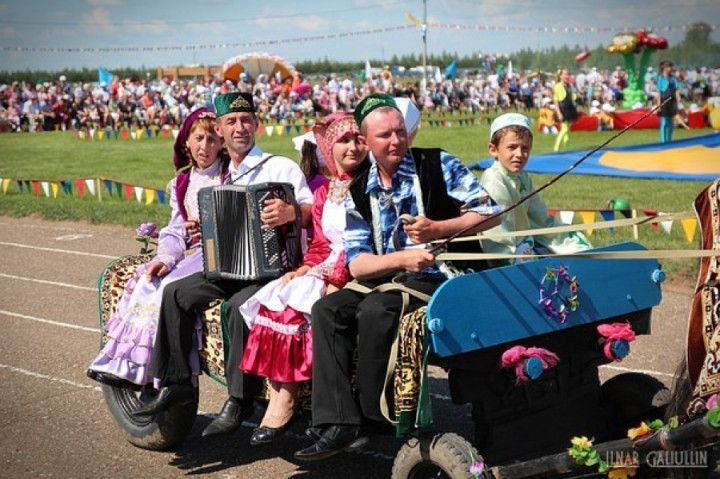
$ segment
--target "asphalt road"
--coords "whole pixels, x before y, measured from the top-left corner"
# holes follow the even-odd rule
[[[173,452],[150,452],[129,445],[107,411],[100,388],[84,374],[99,345],[96,280],[105,263],[118,256],[137,253],[139,247],[130,228],[0,217],[0,319],[3,333],[0,337],[0,477],[94,477],[178,477],[186,475],[227,478],[240,477],[336,477],[349,478],[389,477],[393,459],[402,441],[391,438],[374,438],[365,451],[316,464],[302,464],[292,460],[292,452],[307,444],[299,426],[280,444],[267,447],[249,447],[251,428],[262,417],[259,411],[236,434],[223,438],[202,439],[199,434],[225,400],[225,389],[205,377],[201,382],[200,413],[189,439]],[[669,385],[682,351],[692,285],[665,287],[663,303],[654,311],[653,335],[637,339],[630,357],[620,364],[602,368],[604,378],[627,371],[645,371]],[[434,415],[439,430],[453,431],[471,439],[470,407],[451,404],[443,371],[433,370]]]

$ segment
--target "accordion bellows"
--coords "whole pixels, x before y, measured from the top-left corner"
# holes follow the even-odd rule
[[[273,279],[299,266],[302,257],[300,219],[299,210],[294,222],[274,228],[263,229],[260,214],[267,199],[279,198],[290,204],[296,204],[292,185],[288,183],[263,183],[249,186],[224,185],[199,189],[198,200],[204,258],[204,272],[207,279],[258,280]]]

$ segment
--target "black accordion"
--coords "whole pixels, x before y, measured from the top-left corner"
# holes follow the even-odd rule
[[[296,204],[292,185],[288,183],[262,183],[248,186],[224,185],[199,189],[198,195],[199,214],[202,230],[202,244],[204,256],[204,272],[207,279],[214,280],[220,279],[253,280],[274,279],[298,266],[302,260],[300,215],[299,210],[295,221],[275,228],[263,229],[260,214],[266,200],[277,198],[291,204]]]

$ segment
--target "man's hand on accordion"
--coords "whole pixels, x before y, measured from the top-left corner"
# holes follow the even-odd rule
[[[265,206],[261,212],[260,217],[264,224],[263,228],[267,229],[277,227],[295,220],[296,215],[296,211],[294,206],[283,201],[283,200],[275,198],[276,199],[265,200]]]

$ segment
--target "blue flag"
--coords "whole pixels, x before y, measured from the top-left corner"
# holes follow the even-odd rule
[[[444,72],[443,76],[447,79],[449,79],[453,80],[457,78],[457,60],[455,59],[448,65],[444,71]]]
[[[98,82],[107,86],[109,86],[111,82],[113,77],[112,73],[100,67],[98,69]]]
[[[161,204],[165,204],[165,191],[163,190],[156,190],[159,203]]]

